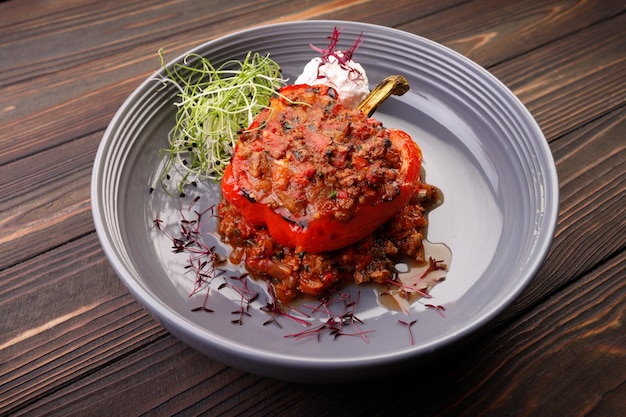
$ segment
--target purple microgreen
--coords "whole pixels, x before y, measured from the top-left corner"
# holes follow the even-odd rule
[[[265,306],[261,307],[260,310],[265,312],[271,315],[270,319],[265,322],[264,325],[272,323],[276,324],[278,327],[282,328],[281,324],[275,319],[281,316],[295,321],[305,326],[310,326],[310,322],[295,316],[285,311],[283,307],[277,301],[274,289],[268,281],[267,286],[269,297]]]
[[[154,220],[153,219],[153,223],[157,229],[162,230],[162,224],[163,222],[160,218],[158,212]]]
[[[440,260],[435,260],[434,258],[430,257],[429,258],[429,265],[427,269],[425,270],[420,278],[424,278],[430,273],[434,271],[441,270],[445,270],[447,269],[447,265]]]
[[[211,282],[218,276],[222,276],[225,281],[216,288],[220,290],[227,288],[239,295],[239,307],[230,314],[238,316],[230,323],[242,325],[245,317],[250,317],[250,305],[258,299],[259,293],[250,289],[248,272],[235,276],[223,277],[225,271],[218,269],[226,260],[216,253],[214,246],[210,246],[202,239],[201,222],[204,215],[215,216],[214,205],[200,211],[194,209],[200,199],[197,195],[184,210],[179,210],[180,217],[176,234],[168,231],[158,213],[153,221],[154,226],[172,242],[171,250],[175,253],[186,253],[188,258],[184,268],[185,272],[195,275],[194,287],[188,296],[193,296],[204,290],[205,294],[201,305],[191,309],[191,311],[215,312],[208,307]],[[360,290],[354,298],[349,291],[343,293],[336,287],[330,288],[328,294],[320,298],[318,304],[314,306],[302,304],[300,309],[278,303],[272,283],[267,281],[268,301],[259,310],[268,314],[269,318],[262,325],[274,324],[279,328],[283,328],[278,317],[285,317],[308,328],[302,331],[283,336],[297,340],[314,337],[320,341],[324,334],[336,339],[340,336],[360,337],[369,344],[368,335],[374,331],[360,328],[365,324],[356,315],[360,297]],[[417,288],[413,285],[405,285],[395,273],[387,282],[388,288],[397,288],[407,299],[410,293],[416,293],[427,299],[433,298],[428,292],[428,286]],[[418,280],[426,278],[432,271],[446,270],[447,266],[442,262],[429,257],[428,266]],[[397,320],[409,330],[411,345],[415,343],[412,327],[418,320],[407,321]],[[338,41],[339,31],[335,30],[326,53],[332,53]],[[423,304],[428,309],[434,309],[444,318],[445,308],[441,305]],[[360,36],[348,53],[350,57],[360,43]],[[311,318],[317,318],[323,321],[317,326],[312,326]],[[446,279],[442,276],[439,281]],[[306,309],[310,314],[301,310]]]
[[[240,297],[239,306],[237,310],[231,312],[231,314],[238,315],[239,317],[231,321],[230,323],[242,325],[244,316],[251,317],[251,315],[248,311],[251,303],[258,298],[258,293],[249,289],[248,284],[248,274],[245,273],[239,276],[231,276],[229,280],[225,279],[223,283],[218,287],[218,291],[224,288],[229,288],[237,293]],[[234,283],[239,283],[239,285],[235,285]]]
[[[335,27],[331,36],[326,38],[330,40],[328,45],[324,50],[312,44],[309,45],[312,49],[321,54],[322,63],[327,63],[330,56],[334,56],[342,66],[346,66],[353,57],[354,53],[363,42],[362,33],[355,40],[350,48],[345,51],[340,51],[336,50],[342,29],[338,29]],[[340,54],[337,52],[343,52]]]
[[[398,280],[387,279],[386,282],[389,287],[395,287],[402,290],[404,298],[408,298],[410,293],[416,293],[423,297],[429,299],[433,297],[427,292],[427,288],[417,288],[413,286],[405,284]],[[424,275],[421,276],[420,279],[424,278]]]
[[[421,295],[423,297],[427,299],[431,299],[432,297],[432,295],[427,292],[426,293],[426,289],[415,289],[414,291]]]
[[[427,309],[431,309],[435,310],[443,317],[445,317],[445,313],[444,315],[445,310],[444,306],[441,305],[425,304],[425,306]]]
[[[215,311],[206,307],[208,300],[209,293],[209,289],[207,289],[207,290],[204,297],[202,305],[191,310],[193,312],[198,311],[202,311],[210,313],[214,312]]]
[[[320,341],[322,334],[327,333],[335,339],[341,336],[352,336],[361,337],[367,343],[369,343],[368,334],[374,332],[374,330],[363,331],[359,325],[364,324],[355,314],[356,309],[360,296],[360,292],[358,292],[356,298],[352,299],[348,293],[338,293],[337,298],[343,302],[343,307],[340,313],[333,314],[330,307],[331,299],[325,299],[321,301],[319,305],[311,308],[313,312],[321,312],[328,315],[327,320],[319,325],[303,331],[286,335],[285,338],[293,338],[298,340],[314,336]]]
[[[412,327],[417,321],[418,320],[413,320],[409,322],[404,321],[402,320],[398,320],[398,323],[407,327],[410,337],[411,346],[412,345],[414,345],[414,336],[412,331]]]
[[[173,253],[186,253],[188,256],[187,262],[184,268],[187,273],[192,272],[195,278],[193,288],[189,295],[190,297],[205,289],[206,293],[202,305],[191,310],[196,311],[214,312],[207,305],[210,286],[210,281],[221,272],[217,267],[226,261],[219,254],[215,252],[215,247],[207,245],[201,238],[202,234],[200,228],[201,224],[200,220],[203,214],[210,213],[213,217],[213,205],[200,212],[193,209],[200,199],[199,195],[191,200],[186,212],[179,210],[180,218],[178,235],[174,235],[164,227],[163,222],[157,214],[153,222],[156,228],[168,238],[172,244],[171,248]]]
[[[320,67],[323,65],[328,63],[331,56],[336,59],[341,68],[354,74],[355,74],[357,79],[362,76],[361,72],[357,69],[351,66],[350,63],[356,50],[363,43],[362,34],[361,32],[347,51],[340,51],[336,49],[339,41],[341,30],[334,27],[332,36],[326,37],[329,39],[329,43],[327,47],[323,49],[311,44],[310,47],[315,51],[321,54],[320,61]],[[318,78],[324,78],[319,72],[319,66],[318,68]]]

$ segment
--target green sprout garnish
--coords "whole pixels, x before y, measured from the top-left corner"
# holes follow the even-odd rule
[[[170,147],[162,150],[168,155],[160,178],[162,182],[174,167],[181,173],[182,178],[177,185],[178,192],[182,193],[185,185],[203,180],[220,180],[229,162],[240,133],[247,128],[261,111],[269,105],[270,97],[287,82],[282,77],[279,65],[268,57],[250,51],[243,61],[230,60],[217,67],[213,66],[208,59],[196,54],[187,55],[182,63],[176,63],[171,70],[165,64],[163,57],[163,50],[159,50],[159,57],[168,77],[161,81],[173,84],[179,90],[175,125],[169,134]]]

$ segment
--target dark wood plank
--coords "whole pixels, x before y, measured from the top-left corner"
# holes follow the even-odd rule
[[[281,413],[281,404],[270,401],[268,392],[272,390],[282,393],[289,404],[301,393],[300,387],[251,376],[206,359],[173,340],[130,298],[101,253],[94,235],[90,235],[0,273],[0,313],[7,319],[0,332],[15,341],[2,351],[7,360],[3,374],[11,376],[7,391],[0,392],[0,404],[14,405],[11,393],[18,389],[31,395],[17,403],[33,401],[46,412],[57,407],[66,410],[71,406],[88,407],[93,398],[82,398],[82,387],[100,391],[100,395],[117,397],[132,388],[141,396],[140,384],[147,382],[161,386],[164,380],[177,380],[177,385],[162,393],[172,401],[158,405],[147,399],[140,401],[147,410],[168,412],[195,407],[227,410],[231,407],[253,415],[259,402],[239,398],[266,398],[262,412]],[[626,110],[609,115],[552,144],[563,183],[562,214],[556,245],[539,274],[519,300],[489,327],[489,332],[469,345],[471,356],[450,357],[422,372],[426,375],[438,375],[434,380],[420,382],[422,390],[455,392],[460,404],[476,401],[474,396],[489,397],[495,386],[503,385],[510,378],[508,366],[521,367],[533,355],[538,356],[549,346],[542,339],[554,329],[563,329],[563,334],[550,336],[560,340],[560,350],[528,370],[516,369],[516,378],[527,382],[539,377],[542,367],[557,367],[553,360],[573,348],[580,352],[583,343],[577,339],[568,342],[569,328],[558,324],[582,304],[594,311],[574,316],[571,320],[582,320],[581,326],[592,326],[584,342],[591,344],[596,336],[602,339],[596,345],[603,350],[606,339],[619,344],[623,324],[615,324],[615,315],[623,314],[626,301],[623,296],[624,252],[626,232],[624,194],[626,170],[610,170],[610,166],[625,166],[625,152],[617,152],[594,166],[602,175],[578,169],[581,161],[606,149],[608,143],[626,133]],[[465,371],[465,378],[480,381],[470,399],[462,399],[462,386],[451,382]],[[354,401],[350,410],[366,412],[373,406],[386,410],[381,398],[376,397],[369,401]],[[602,199],[581,204],[577,188],[591,185],[596,190],[610,188],[607,192],[589,192],[592,197]],[[611,384],[617,384],[621,375],[617,374],[597,383],[598,396]],[[498,372],[500,383],[492,382],[494,376],[481,374],[500,362],[509,364]],[[330,389],[315,388],[339,408],[342,399]],[[578,366],[591,372],[596,367],[603,369],[601,357]],[[600,204],[611,216],[602,220],[591,215]],[[39,331],[21,339],[24,321]],[[121,410],[135,410],[136,404],[116,398]],[[420,406],[435,409],[450,401],[427,401]],[[19,308],[31,304],[49,306],[46,315],[37,309]],[[526,385],[520,381],[515,395],[526,398]],[[111,391],[117,377],[124,381],[123,389]],[[47,330],[46,324],[60,318],[71,317]],[[361,388],[349,385],[342,387],[344,395]],[[567,275],[560,275],[563,265],[575,265]],[[626,363],[618,350],[612,358],[617,363]],[[497,360],[483,359],[498,351]],[[59,400],[78,403],[58,406]],[[207,388],[217,391],[205,399]],[[312,401],[297,397],[314,409]],[[163,356],[158,365],[146,365]],[[561,395],[556,381],[553,390]],[[520,354],[520,342],[525,348],[524,354]],[[621,156],[621,163],[610,160]],[[522,341],[531,336],[535,342]],[[437,398],[437,391],[428,394]],[[599,317],[588,323],[589,317]]]
[[[100,415],[104,409],[110,415],[374,415],[533,416],[537,415],[612,416],[623,415],[626,390],[626,162],[625,50],[626,4],[614,0],[577,2],[568,0],[503,2],[493,0],[412,2],[395,0],[383,3],[365,0],[222,2],[210,10],[195,2],[159,1],[148,4],[136,0],[104,2],[70,0],[48,1],[0,2],[0,201],[0,402],[0,415]],[[451,353],[406,374],[411,383],[408,395],[395,379],[370,383],[311,387],[256,377],[206,358],[174,339],[131,297],[106,260],[93,230],[89,203],[89,177],[96,146],[109,119],[135,86],[159,66],[155,51],[162,46],[173,56],[213,37],[251,25],[305,18],[342,18],[396,26],[446,44],[488,68],[522,99],[545,131],[559,170],[561,211],[554,244],[543,267],[518,300],[475,338]]]
[[[320,3],[311,0],[300,2],[253,2],[253,7],[242,2],[236,3],[225,13],[212,12],[198,3],[189,4],[169,1],[146,8],[144,2],[132,2],[127,6],[116,8],[112,2],[100,3],[99,9],[92,10],[88,4],[78,12],[71,8],[22,22],[23,30],[29,30],[34,26],[45,28],[34,37],[26,37],[29,43],[23,44],[19,35],[9,36],[0,53],[8,58],[0,61],[9,65],[0,73],[5,76],[0,105],[3,121],[3,133],[0,137],[0,165],[103,129],[126,98],[138,84],[159,68],[158,49],[165,48],[171,58],[213,38],[276,18],[275,8],[280,7],[287,16],[301,11],[303,6]],[[94,15],[76,26],[64,21],[75,19],[75,15]],[[53,51],[51,56],[44,54],[40,61],[37,48]],[[76,50],[56,47],[57,44],[76,45]],[[341,2],[330,2],[334,8],[347,7]],[[8,145],[15,144],[15,138],[19,138],[20,147]],[[47,68],[45,73],[37,73],[39,67]],[[9,26],[4,28],[9,33],[13,27]]]
[[[97,237],[93,234],[85,238],[72,242],[3,271],[0,290],[0,313],[4,318],[0,325],[2,360],[0,372],[3,376],[0,388],[0,413],[9,410],[16,411],[53,393],[62,387],[98,372],[112,362],[116,362],[143,346],[151,344],[167,334],[134,300],[114,273],[103,255]]]
[[[626,46],[624,39],[623,29],[626,25],[626,12],[615,17],[595,24],[583,31],[558,40],[551,44],[549,48],[540,48],[528,53],[519,60],[515,59],[491,69],[526,105],[537,120],[547,138],[552,140],[578,128],[586,122],[614,109],[624,106],[626,90]],[[530,67],[529,62],[536,64]]]
[[[420,394],[418,404],[403,397],[395,379],[373,383],[307,387],[297,384],[289,384],[245,374],[206,359],[175,341],[169,336],[148,338],[144,329],[154,329],[154,323],[148,322],[140,315],[133,333],[111,330],[103,335],[105,342],[92,335],[77,338],[84,340],[76,350],[68,346],[44,361],[42,367],[11,382],[16,384],[25,380],[32,389],[33,401],[20,397],[16,411],[41,415],[90,415],[105,407],[111,415],[153,413],[157,415],[181,413],[189,415],[204,411],[226,415],[298,415],[318,415],[320,401],[338,417],[363,413],[383,415],[420,411],[420,415],[499,416],[516,409],[516,415],[562,415],[563,397],[569,405],[566,415],[584,415],[594,411],[622,409],[621,397],[617,394],[626,381],[626,320],[626,299],[622,296],[626,290],[626,253],[622,252],[529,312],[521,315],[509,326],[495,327],[463,348],[407,374],[414,395]],[[125,316],[110,306],[108,316]],[[105,352],[98,352],[90,344],[101,345]],[[588,383],[573,385],[572,380],[584,380]],[[65,329],[54,329],[57,339]],[[102,326],[105,320],[99,319],[93,327]],[[124,342],[136,348],[123,350]],[[13,405],[2,398],[1,405]],[[71,377],[70,381],[63,383],[63,377]],[[164,403],[158,398],[172,398]],[[57,341],[48,333],[48,340]],[[146,383],[153,388],[145,390]]]
[[[443,14],[443,19],[436,14],[399,27],[404,30],[425,36],[447,45],[487,68],[514,92],[530,110],[549,139],[559,136],[587,121],[623,105],[626,88],[626,58],[626,43],[623,39],[623,28],[626,24],[625,3],[617,1],[600,1],[580,2],[568,0],[549,2],[524,1],[503,3],[483,0],[459,6]]]
[[[0,238],[0,266],[9,264],[54,246],[67,237],[74,238],[91,230],[88,196],[89,160],[94,156],[99,133],[89,134],[90,129],[102,129],[123,99],[129,88],[140,80],[122,80],[124,71],[110,71],[102,74],[102,100],[93,99],[93,92],[83,90],[80,83],[67,88],[64,94],[75,96],[88,95],[77,101],[62,96],[57,88],[42,87],[46,94],[65,102],[42,113],[35,110],[31,116],[8,123],[7,131],[16,131],[18,137],[30,134],[35,137],[19,147],[7,147],[4,157],[15,158],[17,153],[28,155],[43,144],[50,147],[56,141],[63,143],[69,139],[69,135],[85,138],[62,147],[30,156],[21,162],[0,166],[0,185],[7,191],[1,194],[15,196],[15,202],[11,207],[0,198],[0,205],[3,213],[0,222],[5,230],[5,239]],[[619,76],[626,71],[626,61],[620,58],[626,55],[625,44],[618,34],[621,27],[626,24],[626,13],[600,23],[587,30],[557,41],[557,52],[551,52],[551,48],[540,48],[520,58],[509,61],[493,68],[494,73],[514,88],[538,119],[550,140],[614,108],[626,89],[626,78]],[[29,189],[42,179],[44,171],[48,182],[55,181],[51,194]],[[541,62],[550,54],[558,64],[547,72],[543,66],[528,67],[526,61]],[[61,167],[64,160],[76,160],[80,171],[48,171],[54,167]],[[579,105],[576,112],[567,112],[565,116],[553,117],[564,107],[573,102]],[[80,77],[80,70],[73,74],[65,73],[61,78]],[[605,33],[603,45],[598,46],[593,42]],[[120,84],[110,84],[108,77],[118,77]],[[15,141],[7,134],[1,141]],[[24,105],[29,96],[20,95]],[[24,184],[24,180],[32,181],[33,185]],[[598,90],[607,92],[603,95],[597,94]],[[611,146],[615,141],[609,141],[605,146]],[[48,121],[37,124],[36,119]],[[66,233],[53,233],[62,229]],[[49,167],[41,172],[40,167]]]
[[[425,0],[421,1],[407,0],[388,0],[383,3],[376,1],[367,1],[355,2],[347,7],[329,10],[320,10],[320,13],[311,14],[309,11],[302,17],[306,19],[319,19],[356,21],[392,27],[398,27],[410,21],[418,20],[422,21],[422,18],[442,12],[448,13],[448,11],[458,8],[461,4],[470,2],[467,0]]]
[[[515,409],[518,416],[549,415],[586,415],[597,407],[619,408],[624,404],[609,393],[623,386],[626,381],[626,324],[626,300],[623,296],[626,290],[626,253],[622,252],[600,268],[592,270],[574,285],[569,286],[502,331],[497,338],[471,356],[473,364],[468,374],[457,374],[454,383],[463,386],[463,379],[480,375],[480,386],[463,393],[459,399],[443,407],[458,416],[493,415],[502,415]],[[569,404],[565,410],[562,404]]]
[[[275,8],[282,8],[287,15],[302,10],[296,6],[308,8],[313,4],[329,3],[304,0],[297,5],[288,1],[261,2],[250,0],[231,2],[215,2],[208,8],[203,2],[162,0],[153,1],[148,5],[142,0],[119,1],[115,0],[106,2],[91,1],[85,2],[58,2],[51,6],[41,7],[33,13],[24,13],[17,7],[3,17],[3,43],[2,52],[5,59],[0,60],[0,85],[11,84],[50,74],[84,64],[91,65],[96,60],[105,60],[126,49],[134,49],[138,46],[175,35],[184,36],[193,32],[204,33],[204,37],[195,39],[198,44],[218,35],[234,31],[241,27],[275,18]],[[143,54],[135,52],[135,57]]]
[[[516,310],[530,307],[535,301],[558,290],[562,286],[626,248],[626,140],[626,106],[579,129],[550,144],[555,158],[560,185],[560,214],[554,241],[546,262],[530,285],[517,301],[510,313]]]
[[[277,3],[256,2],[254,7],[235,7],[224,14],[213,14],[205,9],[198,10],[199,4],[189,8],[185,4],[162,2],[146,10],[137,9],[142,2],[132,2],[116,11],[111,3],[98,3],[104,8],[106,19],[90,18],[76,27],[62,21],[74,18],[72,9],[58,11],[51,16],[39,15],[33,21],[21,21],[17,28],[17,35],[10,35],[0,52],[7,55],[4,71],[0,71],[0,85],[4,84],[0,102],[4,127],[3,131],[11,134],[0,134],[0,165],[36,152],[103,129],[127,96],[159,66],[157,51],[163,47],[171,58],[213,38],[254,25],[306,18],[317,18],[332,15],[335,11],[348,10],[351,5],[362,1],[331,1],[322,3],[309,1],[303,2],[280,2],[281,16],[276,16]],[[23,36],[30,44],[23,44],[18,32],[31,30],[35,26],[43,28],[36,37]],[[41,58],[35,53],[17,52],[31,49],[29,45],[34,45],[47,51]],[[87,4],[77,15],[88,13],[97,16],[100,9],[91,10]],[[73,39],[80,39],[75,49],[56,48],[55,44],[74,45]],[[21,147],[10,146],[16,137],[20,139]],[[316,6],[303,15],[303,5]],[[46,73],[37,72],[39,67],[46,68]],[[445,7],[447,3],[437,2],[438,7]],[[125,32],[125,26],[133,29]],[[232,15],[232,20],[223,18]],[[192,20],[187,13],[194,14]],[[432,5],[428,10],[436,10]],[[129,7],[134,11],[128,14]]]
[[[440,14],[435,14],[401,25],[400,29],[430,38],[447,46],[488,68],[494,65],[526,53],[567,36],[572,35],[590,26],[618,15],[626,10],[626,4],[617,0],[593,0],[589,1],[561,0],[544,1],[528,0],[505,2],[495,0],[476,0],[451,8]],[[545,65],[548,61],[538,61]]]
[[[86,234],[93,232],[94,228],[91,211],[90,196],[91,171],[97,147],[102,134],[97,133],[18,160],[9,164],[0,165],[0,258],[0,270]]]
[[[91,39],[91,44],[83,45],[88,57],[82,58],[72,54],[54,59],[68,61],[55,72],[45,77],[37,77],[22,83],[12,82],[3,91],[0,103],[6,125],[5,131],[12,134],[0,136],[0,164],[36,152],[43,147],[53,146],[102,129],[109,121],[122,102],[139,83],[158,67],[157,50],[163,46],[173,56],[214,37],[233,30],[233,21],[222,22],[185,31],[181,28],[170,29],[174,35],[165,38],[155,27],[140,39],[118,40],[122,45],[108,43],[98,37],[86,36],[89,31],[101,32],[110,26],[111,22],[99,23],[95,21],[68,35],[72,38]],[[539,55],[536,62],[552,62],[549,72],[547,68],[522,67],[524,78],[520,77],[520,68],[510,68],[511,76],[505,70],[494,70],[500,78],[524,99],[526,93],[513,84],[515,80],[526,88],[527,78],[542,74],[542,83],[535,82],[541,92],[556,79],[570,79],[559,75],[566,67],[578,71],[580,67],[568,66],[572,59],[571,54],[594,54],[602,61],[590,60],[586,68],[603,68],[610,70],[611,65],[623,66],[623,44],[618,32],[624,22],[618,19],[612,25],[600,27],[592,37],[571,36],[558,61]],[[593,10],[608,10],[603,14],[591,13],[586,9],[569,10],[560,21],[572,28],[591,24],[611,13],[615,13],[615,7],[593,7]],[[446,38],[431,30],[433,23],[421,25],[422,21],[437,20],[435,14],[419,20],[419,26],[407,25],[400,27],[451,45],[455,45],[456,40]],[[482,14],[477,13],[458,20],[466,23],[463,35],[481,36],[485,28],[480,22]],[[524,48],[493,48],[494,61],[501,61],[513,54],[518,55],[527,50],[528,45],[539,46],[539,41],[523,43]],[[613,94],[613,103],[620,101],[619,91],[623,86],[623,77],[616,79],[606,79],[606,85],[598,86]],[[253,13],[237,19],[238,28],[257,23],[259,16]],[[501,41],[504,46],[519,37],[519,32],[505,33]],[[542,29],[552,27],[541,23],[544,15],[536,14],[537,21],[533,23]],[[160,13],[169,12],[156,8],[152,20],[166,19]],[[22,146],[8,146],[15,137],[21,138]],[[133,22],[122,21],[116,24],[141,25],[136,15]],[[549,35],[538,36],[536,30],[532,35],[545,43]],[[322,17],[330,13],[327,6],[319,9]],[[26,61],[23,66],[36,68],[38,63]],[[183,26],[188,21],[180,20],[176,23]],[[599,40],[603,40],[601,49],[596,47]],[[266,11],[267,18],[273,17],[271,12]],[[591,72],[583,75],[602,76]],[[529,30],[523,25],[521,34]],[[46,40],[42,38],[39,43],[46,45]],[[331,3],[335,8],[344,10],[338,5]],[[525,15],[517,14],[523,22]],[[64,118],[56,117],[60,113],[65,114]],[[609,39],[605,39],[604,33],[609,33]],[[582,96],[581,101],[590,97]],[[21,74],[20,67],[15,72]],[[488,62],[477,61],[484,65]]]

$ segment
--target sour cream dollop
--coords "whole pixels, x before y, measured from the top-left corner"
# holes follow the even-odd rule
[[[316,85],[323,84],[333,88],[337,92],[340,102],[345,106],[351,108],[356,108],[361,101],[365,98],[370,91],[367,75],[361,65],[351,60],[341,64],[335,55],[330,55],[324,63],[320,57],[314,58],[309,62],[305,66],[302,73],[296,79],[295,84],[301,84]],[[339,51],[334,53],[343,58],[343,53]]]

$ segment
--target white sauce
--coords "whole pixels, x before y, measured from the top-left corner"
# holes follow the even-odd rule
[[[326,63],[323,63],[320,57],[315,58],[305,65],[303,71],[296,80],[294,84],[299,84],[318,85],[323,84],[333,88],[337,92],[340,102],[345,106],[351,108],[356,108],[369,92],[369,85],[366,73],[361,65],[351,60],[344,65],[341,65],[336,57],[331,55]],[[341,56],[343,52],[335,52]]]

